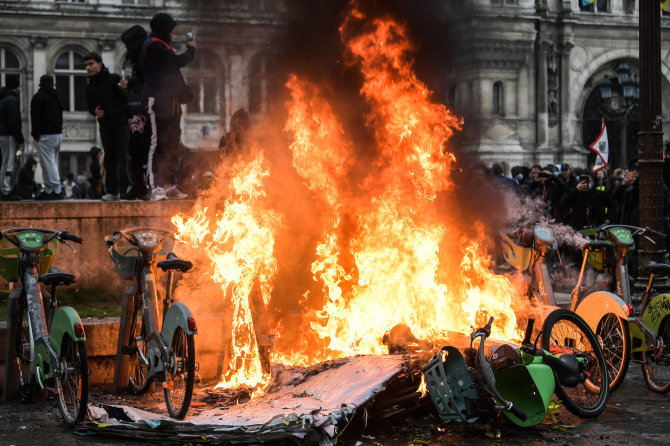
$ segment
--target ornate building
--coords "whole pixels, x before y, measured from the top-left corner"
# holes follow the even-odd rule
[[[166,11],[174,16],[180,24],[175,31],[175,46],[178,53],[185,49],[185,31],[195,31],[198,43],[197,56],[193,63],[182,70],[195,94],[195,101],[185,107],[183,126],[184,144],[195,149],[217,149],[220,135],[228,126],[230,116],[239,108],[247,109],[252,118],[261,116],[266,106],[269,92],[273,43],[283,41],[293,14],[287,6],[288,0],[229,0],[223,1],[120,0],[0,0],[0,84],[4,85],[9,76],[19,76],[23,130],[27,143],[27,151],[35,150],[30,133],[29,104],[42,74],[54,75],[58,92],[65,107],[60,167],[61,175],[70,170],[83,179],[88,171],[88,152],[91,146],[100,144],[95,118],[88,113],[85,97],[87,78],[83,58],[87,52],[96,51],[100,53],[106,66],[117,74],[124,68],[126,49],[119,36],[133,25],[141,25],[148,31],[150,18],[158,11]]]
[[[424,0],[420,3],[404,4],[405,11],[428,10],[448,32],[448,37],[437,44],[451,48],[451,57],[432,64],[440,79],[438,89],[445,103],[466,119],[460,142],[466,150],[487,161],[507,161],[510,165],[565,162],[583,166],[594,159],[587,146],[596,138],[604,117],[611,145],[610,164],[617,167],[637,156],[638,104],[638,2],[634,0],[599,0],[585,8],[579,0]],[[100,52],[106,65],[117,74],[124,66],[126,49],[119,36],[134,24],[148,28],[149,19],[158,11],[168,11],[180,22],[174,42],[178,52],[183,50],[186,30],[195,30],[198,42],[197,59],[183,71],[196,94],[196,100],[184,108],[183,133],[186,145],[195,149],[214,149],[233,112],[243,107],[256,119],[264,114],[277,79],[273,61],[283,48],[277,47],[301,35],[295,28],[314,27],[314,15],[337,15],[345,0],[181,0],[0,0],[0,85],[10,76],[20,77],[24,135],[29,135],[29,104],[41,74],[52,74],[66,109],[60,173],[70,170],[82,176],[87,172],[87,152],[92,145],[100,145],[95,119],[87,112],[84,94],[87,79],[82,56],[91,50]],[[662,44],[663,110],[670,110],[670,43]],[[662,17],[663,36],[670,32],[670,18]],[[670,134],[670,122],[664,125],[665,135]],[[601,95],[610,90],[608,99]]]
[[[455,55],[445,68],[444,81],[445,101],[465,117],[467,127],[463,140],[468,150],[489,161],[506,160],[510,165],[521,164],[568,162],[580,166],[592,165],[594,154],[587,148],[598,136],[603,118],[606,123],[610,144],[610,165],[616,167],[638,157],[639,104],[638,5],[637,0],[599,0],[588,6],[582,6],[580,0],[449,0],[442,11],[444,23],[450,28]],[[670,89],[666,88],[670,77],[670,45],[667,38],[662,38],[662,59],[664,134],[669,136]],[[670,22],[667,15],[662,15],[662,35],[669,38]]]

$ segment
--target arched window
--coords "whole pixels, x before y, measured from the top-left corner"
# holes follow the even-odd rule
[[[192,90],[194,95],[194,100],[186,106],[188,114],[222,114],[221,104],[224,102],[224,89],[223,84],[224,78],[222,64],[218,56],[213,51],[206,49],[199,49],[196,55],[193,63],[189,65],[189,70],[187,74],[188,83]]]
[[[69,50],[62,53],[57,57],[54,68],[56,80],[56,89],[60,99],[66,111],[74,112],[77,111],[88,111],[85,94],[87,83],[87,74],[85,69],[83,55],[75,50]]]
[[[10,50],[0,46],[0,85],[6,86],[7,80],[13,78],[20,81],[20,72],[21,66],[18,57]]]
[[[504,113],[503,85],[502,81],[497,81],[493,83],[493,88],[492,97],[493,101],[492,114],[495,115],[503,115]]]
[[[249,111],[252,116],[264,112],[270,97],[272,96],[274,87],[270,82],[270,78],[269,74],[272,70],[273,60],[272,56],[266,52],[253,57],[250,63],[249,70]]]
[[[450,87],[449,92],[449,105],[453,107],[457,107],[458,94],[457,96],[458,91],[458,87],[457,84],[454,84]]]

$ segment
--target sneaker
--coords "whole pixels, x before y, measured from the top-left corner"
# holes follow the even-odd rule
[[[108,193],[104,195],[101,198],[102,201],[108,201],[106,202],[113,201],[119,201],[119,194],[112,194]]]
[[[60,200],[64,198],[64,193],[63,191],[59,192],[61,193],[51,192],[48,198],[46,199],[53,200]]]
[[[188,195],[182,192],[177,189],[176,185],[172,185],[174,186],[170,186],[165,192],[165,194],[168,198],[179,199],[184,199],[188,197]]]
[[[167,200],[167,195],[166,197],[165,190],[161,187],[155,187],[151,192],[151,201],[154,201]]]

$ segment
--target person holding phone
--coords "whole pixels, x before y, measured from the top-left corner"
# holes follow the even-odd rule
[[[197,45],[194,37],[188,41],[186,51],[181,54],[176,54],[172,46],[172,41],[177,23],[168,13],[156,13],[150,23],[151,33],[142,46],[141,58],[144,76],[143,95],[148,98],[147,103],[152,135],[147,164],[147,176],[152,200],[164,200],[168,198],[186,198],[186,195],[177,189],[179,166],[181,131],[180,124],[182,113],[181,104],[190,102],[193,97],[181,73],[180,69],[186,66],[194,59]]]

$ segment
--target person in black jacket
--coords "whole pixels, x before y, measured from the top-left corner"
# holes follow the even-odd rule
[[[142,65],[144,78],[143,93],[148,99],[148,107],[153,136],[148,157],[147,172],[152,200],[161,200],[171,196],[175,198],[186,198],[184,194],[177,189],[181,132],[180,123],[182,113],[180,104],[190,102],[192,96],[179,69],[191,63],[195,55],[196,42],[193,38],[188,42],[186,51],[178,56],[170,44],[177,24],[171,16],[165,13],[158,13],[151,19],[150,26],[152,31],[142,47]]]
[[[6,80],[6,86],[0,89],[0,149],[2,156],[2,162],[0,168],[0,187],[1,199],[4,201],[14,201],[20,199],[11,193],[12,187],[11,181],[15,163],[16,154],[16,150],[22,150],[24,145],[24,139],[21,128],[21,119],[19,101],[19,78],[8,76]]]
[[[100,198],[104,201],[115,201],[121,198],[127,198],[126,194],[131,185],[128,172],[128,146],[130,134],[129,115],[126,107],[127,103],[127,80],[116,74],[110,73],[103,63],[99,53],[91,52],[84,57],[85,66],[89,77],[86,93],[87,104],[90,113],[98,118],[101,140],[105,154],[104,165],[106,171],[105,188],[107,193]]]
[[[36,197],[39,191],[39,187],[34,180],[35,171],[38,163],[34,158],[28,157],[25,164],[20,170],[18,180],[14,190],[15,194],[22,199],[32,199]]]
[[[60,147],[62,142],[63,107],[54,88],[54,79],[49,75],[42,75],[40,79],[39,88],[31,100],[31,133],[36,143],[42,169],[44,188],[44,192],[36,197],[40,199],[58,199],[62,197],[61,184],[58,168]]]

